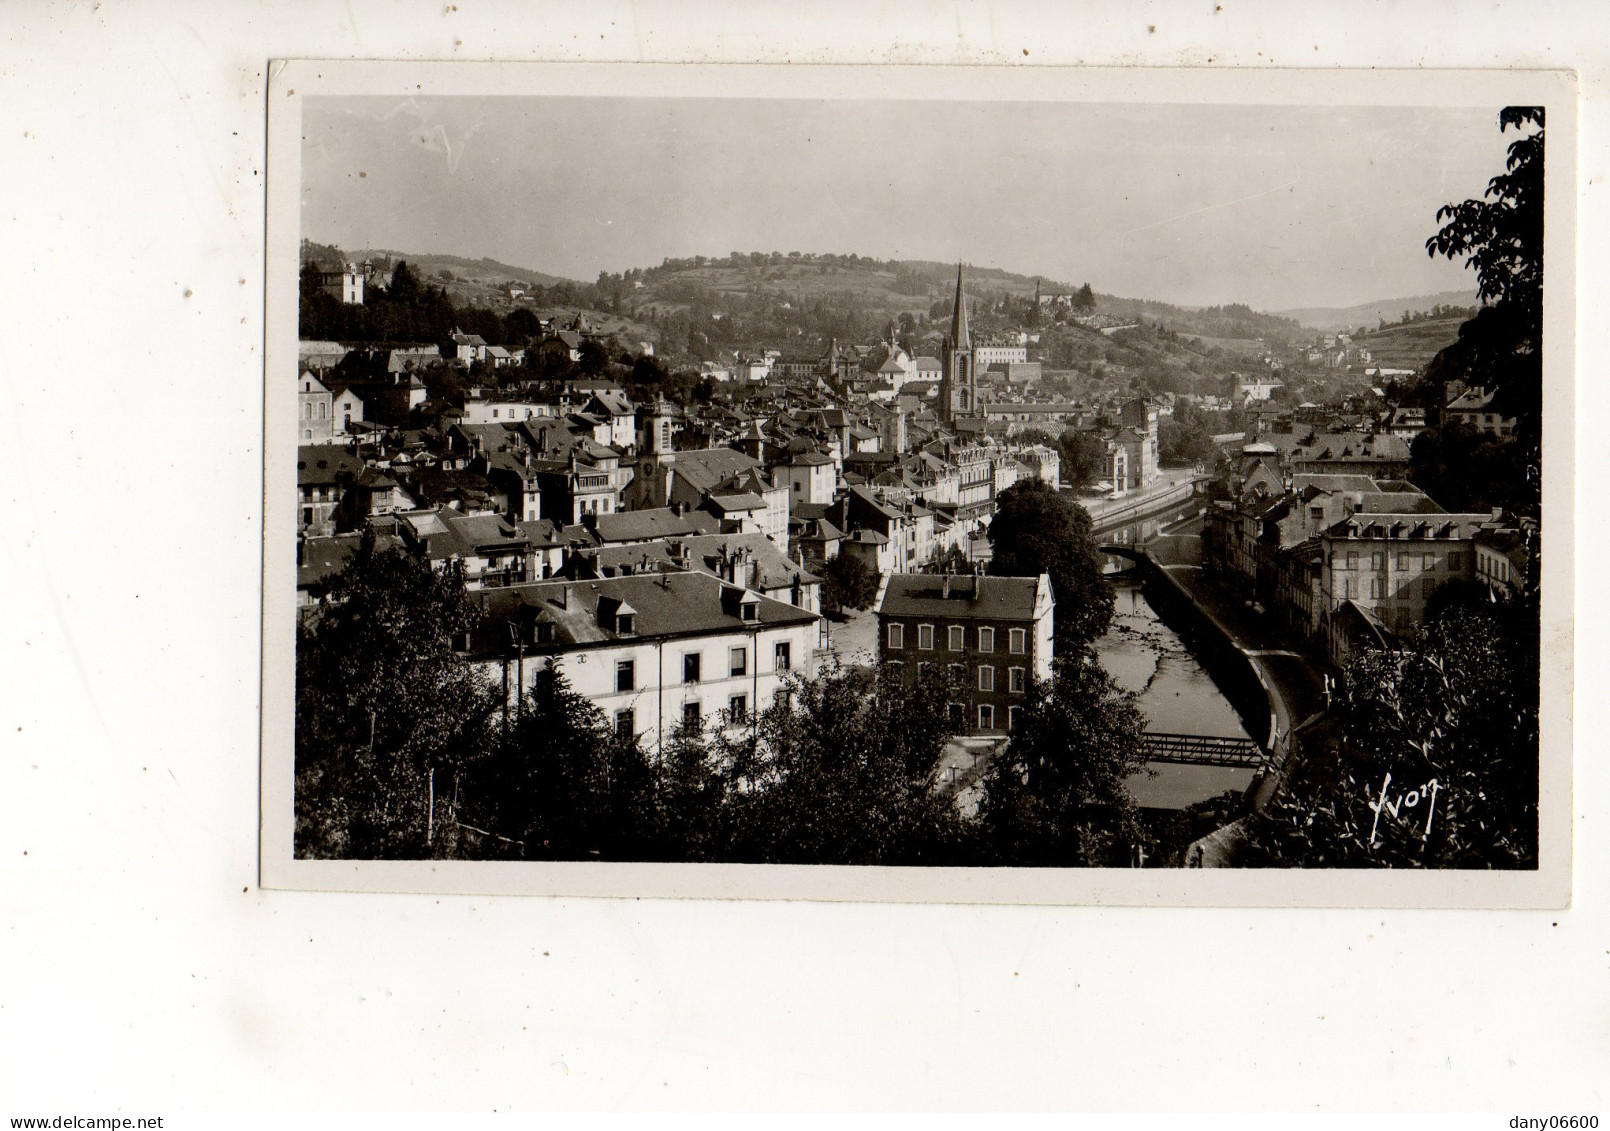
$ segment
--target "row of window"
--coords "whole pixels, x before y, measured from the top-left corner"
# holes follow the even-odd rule
[[[980,704],[977,708],[977,727],[981,730],[991,730],[995,729],[996,708],[991,704]],[[948,705],[949,723],[959,731],[965,724],[965,709],[962,704],[953,702]],[[1007,729],[1015,732],[1019,708],[1015,705],[1007,707]]]
[[[1421,599],[1429,599],[1439,583],[1437,579],[1432,577],[1423,577],[1403,584],[1396,590],[1397,594],[1410,599],[1414,598],[1417,582]],[[1347,577],[1342,580],[1340,596],[1344,598],[1362,597],[1364,587],[1352,577]],[[1370,577],[1368,598],[1379,600],[1388,596],[1386,583],[1380,577]]]
[[[977,671],[977,690],[991,692],[996,691],[996,668],[991,665],[981,665]],[[1026,688],[1026,668],[1014,666],[1007,668],[1009,692],[1022,693]],[[947,671],[953,679],[960,682],[966,678],[963,664],[948,664]],[[934,665],[929,662],[917,662],[917,672],[920,679],[926,677]],[[903,673],[905,665],[899,661],[892,661],[887,665],[897,677]]]
[[[1380,570],[1386,568],[1388,553],[1377,551],[1370,554],[1371,563],[1370,568]],[[1430,570],[1436,568],[1437,556],[1434,552],[1425,552],[1419,555],[1422,570]],[[1447,568],[1453,572],[1462,569],[1462,553],[1454,551],[1447,554]],[[1408,551],[1399,551],[1397,555],[1397,569],[1404,570],[1411,568],[1411,562],[1415,555]],[[1360,558],[1359,553],[1349,550],[1345,556],[1345,569],[1358,569]]]
[[[728,678],[750,675],[749,665],[750,661],[748,646],[738,646],[729,649],[728,666]],[[637,690],[635,660],[617,660],[616,692],[628,692]],[[690,652],[683,655],[683,684],[697,684],[703,679],[702,653]],[[792,671],[792,650],[790,641],[778,641],[774,647],[774,671],[779,673]]]
[[[625,708],[615,712],[615,726],[617,734],[628,739],[636,734],[635,709]],[[683,705],[683,725],[692,731],[703,727],[703,704],[698,701],[691,701]],[[729,696],[727,709],[731,722],[742,722],[748,719],[748,696],[743,694]]]
[[[918,624],[917,629],[917,649],[922,650],[933,650],[935,646],[935,626],[931,624]],[[893,650],[901,650],[905,648],[904,624],[892,623],[888,625],[887,636],[888,647]],[[977,650],[981,652],[993,652],[995,648],[995,629],[991,627],[978,627],[977,632]],[[1009,651],[1013,654],[1026,654],[1026,629],[1012,627],[1009,631]],[[950,625],[947,631],[949,651],[962,651],[965,647],[965,627],[958,625]]]

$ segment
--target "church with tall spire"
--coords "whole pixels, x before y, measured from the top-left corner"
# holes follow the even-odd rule
[[[972,342],[968,325],[967,310],[962,264],[958,263],[957,281],[951,331],[945,342],[938,415],[943,426],[953,426],[956,419],[977,416],[979,411]]]

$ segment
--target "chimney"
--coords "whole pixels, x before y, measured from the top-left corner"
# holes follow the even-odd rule
[[[943,575],[942,590],[942,599],[948,599],[950,596],[951,582],[952,574],[948,569]]]

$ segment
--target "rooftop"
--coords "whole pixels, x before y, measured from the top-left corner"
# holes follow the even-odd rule
[[[522,627],[520,638],[531,649],[530,624],[544,622],[552,625],[552,650],[561,651],[568,647],[607,644],[622,640],[659,639],[742,631],[814,623],[819,615],[725,582],[705,572],[642,574],[582,581],[548,581],[473,592],[487,616],[471,639],[471,654],[479,658],[496,658],[510,653],[514,647],[508,627],[511,621]],[[636,611],[632,633],[622,634],[600,614],[600,607],[617,610],[624,604]],[[743,619],[741,603],[756,604],[756,618]]]
[[[914,617],[931,616],[937,619],[1019,620],[1032,622],[1043,585],[1046,599],[1050,600],[1050,577],[1005,577],[959,574],[891,574],[876,611],[883,616]]]

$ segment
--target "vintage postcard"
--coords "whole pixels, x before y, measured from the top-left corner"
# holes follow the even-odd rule
[[[1557,72],[1089,71],[1051,68],[284,62],[273,64],[269,99],[261,873],[264,886],[308,889],[907,901],[1164,905],[1559,907],[1570,900],[1576,78]]]

